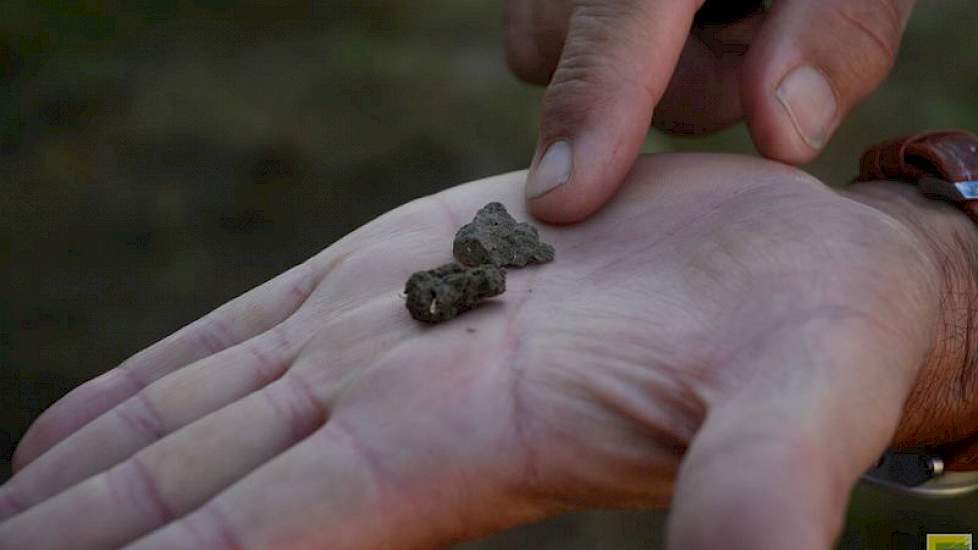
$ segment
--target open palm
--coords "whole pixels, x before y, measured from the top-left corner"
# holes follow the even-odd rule
[[[557,248],[556,262],[509,272],[506,294],[448,323],[427,327],[410,319],[399,292],[410,273],[450,261],[453,232],[488,201],[502,201],[517,219],[526,219],[520,173],[491,178],[410,203],[366,225],[302,265],[237,299],[80,388],[50,409],[33,427],[16,456],[20,471],[0,491],[0,548],[110,547],[132,543],[139,548],[434,548],[578,507],[674,505],[670,543],[679,548],[712,548],[720,536],[729,548],[827,548],[838,530],[849,490],[901,427],[901,408],[938,337],[939,271],[913,232],[880,211],[841,196],[800,172],[765,161],[714,155],[664,155],[640,161],[623,193],[593,219],[571,228],[542,227],[541,236]],[[928,436],[905,417],[902,426],[922,439]]]

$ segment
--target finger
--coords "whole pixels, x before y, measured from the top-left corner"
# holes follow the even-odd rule
[[[717,26],[696,27],[686,43],[678,64],[667,89],[656,108],[653,124],[656,128],[679,135],[695,135],[722,129],[740,120],[743,113],[740,91],[740,73],[751,39],[764,20],[764,13],[759,11],[733,23]]]
[[[188,513],[257,467],[311,434],[326,421],[327,410],[297,376],[286,376],[277,382],[177,432],[142,451],[133,458],[66,491],[0,524],[0,540],[4,548],[107,548],[116,547]]]
[[[514,74],[525,81],[535,84],[547,84],[556,66],[566,33],[569,16],[569,2],[535,2],[523,0],[506,0],[504,15],[504,43],[507,64]]]
[[[704,133],[721,129],[739,120],[742,116],[739,76],[742,62],[755,31],[763,20],[764,12],[752,2],[734,3],[724,1],[705,4],[696,17],[713,15],[716,21],[711,22],[709,17],[704,17],[704,23],[695,27],[683,50],[675,72],[663,96],[655,110],[654,125],[661,130],[684,135]],[[507,0],[504,15],[506,63],[519,78],[534,84],[548,84],[559,60],[569,22],[570,2],[529,2],[517,0]]]
[[[24,510],[95,474],[114,466],[171,433],[274,382],[292,368],[316,372],[316,385],[331,391],[355,366],[367,363],[405,335],[413,326],[402,323],[403,303],[391,291],[382,300],[374,300],[347,314],[340,314],[322,326],[311,321],[321,315],[315,311],[300,313],[257,338],[183,368],[159,380],[74,433],[21,471],[0,488],[0,521]],[[341,284],[345,278],[341,273],[333,282]],[[338,361],[336,350],[342,350],[343,361]],[[297,360],[296,355],[301,350],[304,356]]]
[[[482,359],[472,356],[472,345],[444,333],[419,345],[418,339],[406,339],[361,369],[338,391],[318,394],[323,401],[330,403],[330,419],[322,429],[241,480],[197,510],[136,543],[132,548],[237,547],[269,548],[292,547],[344,549],[353,548],[441,548],[468,538],[542,517],[545,512],[538,497],[526,495],[524,467],[519,461],[499,460],[520,452],[507,414],[470,414],[472,410],[505,411],[512,407],[508,380]],[[322,392],[318,369],[310,369],[303,375],[314,391]],[[432,345],[438,347],[446,360],[433,360]],[[498,338],[504,335],[505,325],[492,328]]]
[[[82,481],[127,459],[137,452],[198,419],[239,399],[279,378],[291,363],[306,338],[291,327],[280,325],[258,337],[185,367],[151,384],[132,397],[77,430],[20,471],[0,489],[0,501],[17,503],[16,509],[0,510],[0,521],[32,506]]]
[[[371,438],[370,429],[352,418],[337,422],[335,416],[320,430],[237,483],[199,509],[135,542],[128,550],[243,547],[266,548],[294,547],[313,548],[440,548],[499,529],[543,518],[537,507],[509,495],[510,489],[494,485],[492,473],[475,456],[461,461],[443,460],[432,470],[428,452],[416,453],[418,441],[396,436],[382,442]],[[429,472],[436,471],[438,476],[419,476],[403,470],[419,467]],[[381,449],[405,449],[404,453],[385,451]],[[493,507],[496,502],[506,502],[506,506]]]
[[[231,301],[197,321],[132,357],[118,367],[78,387],[42,414],[32,425],[16,450],[13,461],[14,470],[18,471],[55,444],[92,420],[127,399],[152,382],[179,368],[238,344],[272,328],[295,312],[309,295],[319,279],[319,271],[309,263],[304,263]]]
[[[825,311],[821,320],[805,320],[778,330],[774,338],[749,344],[751,350],[764,349],[764,357],[751,367],[753,372],[766,373],[767,379],[752,378],[735,396],[714,406],[694,439],[680,469],[668,532],[669,548],[694,550],[716,548],[720,540],[727,549],[774,549],[789,548],[821,550],[831,547],[842,526],[850,491],[861,475],[877,460],[891,438],[900,416],[902,404],[914,380],[917,359],[927,356],[922,341],[911,344],[861,331],[845,311]]]
[[[914,4],[914,0],[829,0],[822,2],[786,0],[774,4],[765,24],[753,44],[744,67],[743,90],[744,104],[753,139],[759,151],[770,158],[796,164],[810,161],[820,152],[847,114],[880,85],[891,69],[908,19]]]
[[[410,547],[412,524],[392,513],[399,509],[398,502],[381,503],[380,484],[356,437],[331,422],[325,428],[276,458],[233,486],[198,510],[171,523],[128,546],[127,550],[177,548],[236,548],[241,547],[270,548],[293,546],[332,548],[379,548],[390,542],[396,524],[402,524],[395,538],[403,547]],[[275,510],[273,521],[268,510]]]
[[[543,220],[560,223],[578,222],[592,213],[612,196],[635,161],[650,125],[653,109],[667,86],[687,37],[694,14],[701,2],[694,0],[626,0],[603,2],[581,0],[575,3],[562,56],[544,98],[539,143],[528,177],[526,191],[531,212]]]

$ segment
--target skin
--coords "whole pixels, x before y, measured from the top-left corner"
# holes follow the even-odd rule
[[[839,532],[850,488],[888,445],[952,440],[973,434],[978,410],[956,397],[976,389],[957,330],[968,320],[961,300],[976,293],[967,274],[976,267],[965,251],[978,249],[978,230],[954,208],[918,197],[909,185],[866,183],[840,195],[800,171],[773,162],[734,156],[678,154],[642,158],[620,194],[599,215],[576,227],[541,227],[541,237],[558,249],[555,263],[509,272],[507,294],[449,323],[429,327],[410,320],[399,293],[411,272],[447,262],[454,231],[488,201],[499,200],[520,220],[528,217],[522,198],[523,173],[508,174],[452,188],[396,209],[361,228],[299,266],[231,302],[68,395],[39,418],[17,451],[15,476],[0,489],[0,548],[329,548],[333,549],[436,548],[567,511],[592,507],[671,507],[670,549],[735,549],[827,549]]]
[[[717,130],[745,119],[759,153],[769,158],[798,166],[815,158],[847,115],[883,82],[893,65],[915,0],[776,0],[770,7],[731,24],[690,28],[703,0],[507,0],[505,26],[507,61],[514,73],[528,82],[548,85],[541,109],[540,136],[531,172],[535,171],[548,147],[561,140],[572,144],[573,167],[567,183],[537,198],[529,187],[529,209],[537,218],[554,223],[572,223],[589,217],[615,194],[639,153],[651,123],[662,130],[682,134],[698,134]],[[809,91],[823,89],[829,99],[808,110],[824,115],[813,132],[800,130],[815,114],[788,111],[777,90],[798,67],[807,67],[825,79],[824,86],[806,85]],[[804,96],[796,104],[802,110],[815,104]]]

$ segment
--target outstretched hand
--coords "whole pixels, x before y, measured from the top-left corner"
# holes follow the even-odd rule
[[[483,204],[498,199],[519,219],[526,219],[520,172],[464,185],[401,207],[356,231],[310,260],[224,306],[73,392],[43,415],[18,449],[16,474],[0,491],[0,548],[104,548],[132,543],[132,548],[435,548],[574,509],[600,506],[625,507],[672,506],[670,548],[780,548],[826,549],[839,531],[849,490],[892,440],[946,438],[958,412],[941,406],[962,378],[945,363],[901,414],[921,369],[932,368],[943,346],[941,296],[949,290],[931,248],[909,222],[834,192],[794,169],[760,160],[712,155],[664,155],[640,161],[623,193],[597,216],[573,228],[541,227],[542,238],[558,248],[555,263],[510,272],[506,294],[450,322],[432,327],[411,320],[399,295],[408,274],[450,261],[452,235]]]

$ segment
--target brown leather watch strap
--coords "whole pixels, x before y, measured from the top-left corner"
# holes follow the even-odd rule
[[[959,130],[922,133],[885,142],[871,148],[861,157],[858,181],[881,180],[897,180],[915,183],[925,176],[951,182],[972,181],[978,179],[978,136],[970,132]],[[941,450],[947,470],[966,471],[978,470],[978,437],[942,446]],[[978,223],[978,200],[958,204]]]
[[[961,130],[947,130],[922,133],[885,142],[871,148],[862,156],[858,181],[893,179],[912,182],[928,176],[952,182],[978,180],[978,136],[970,132]],[[978,200],[960,204],[962,208],[978,223]]]

